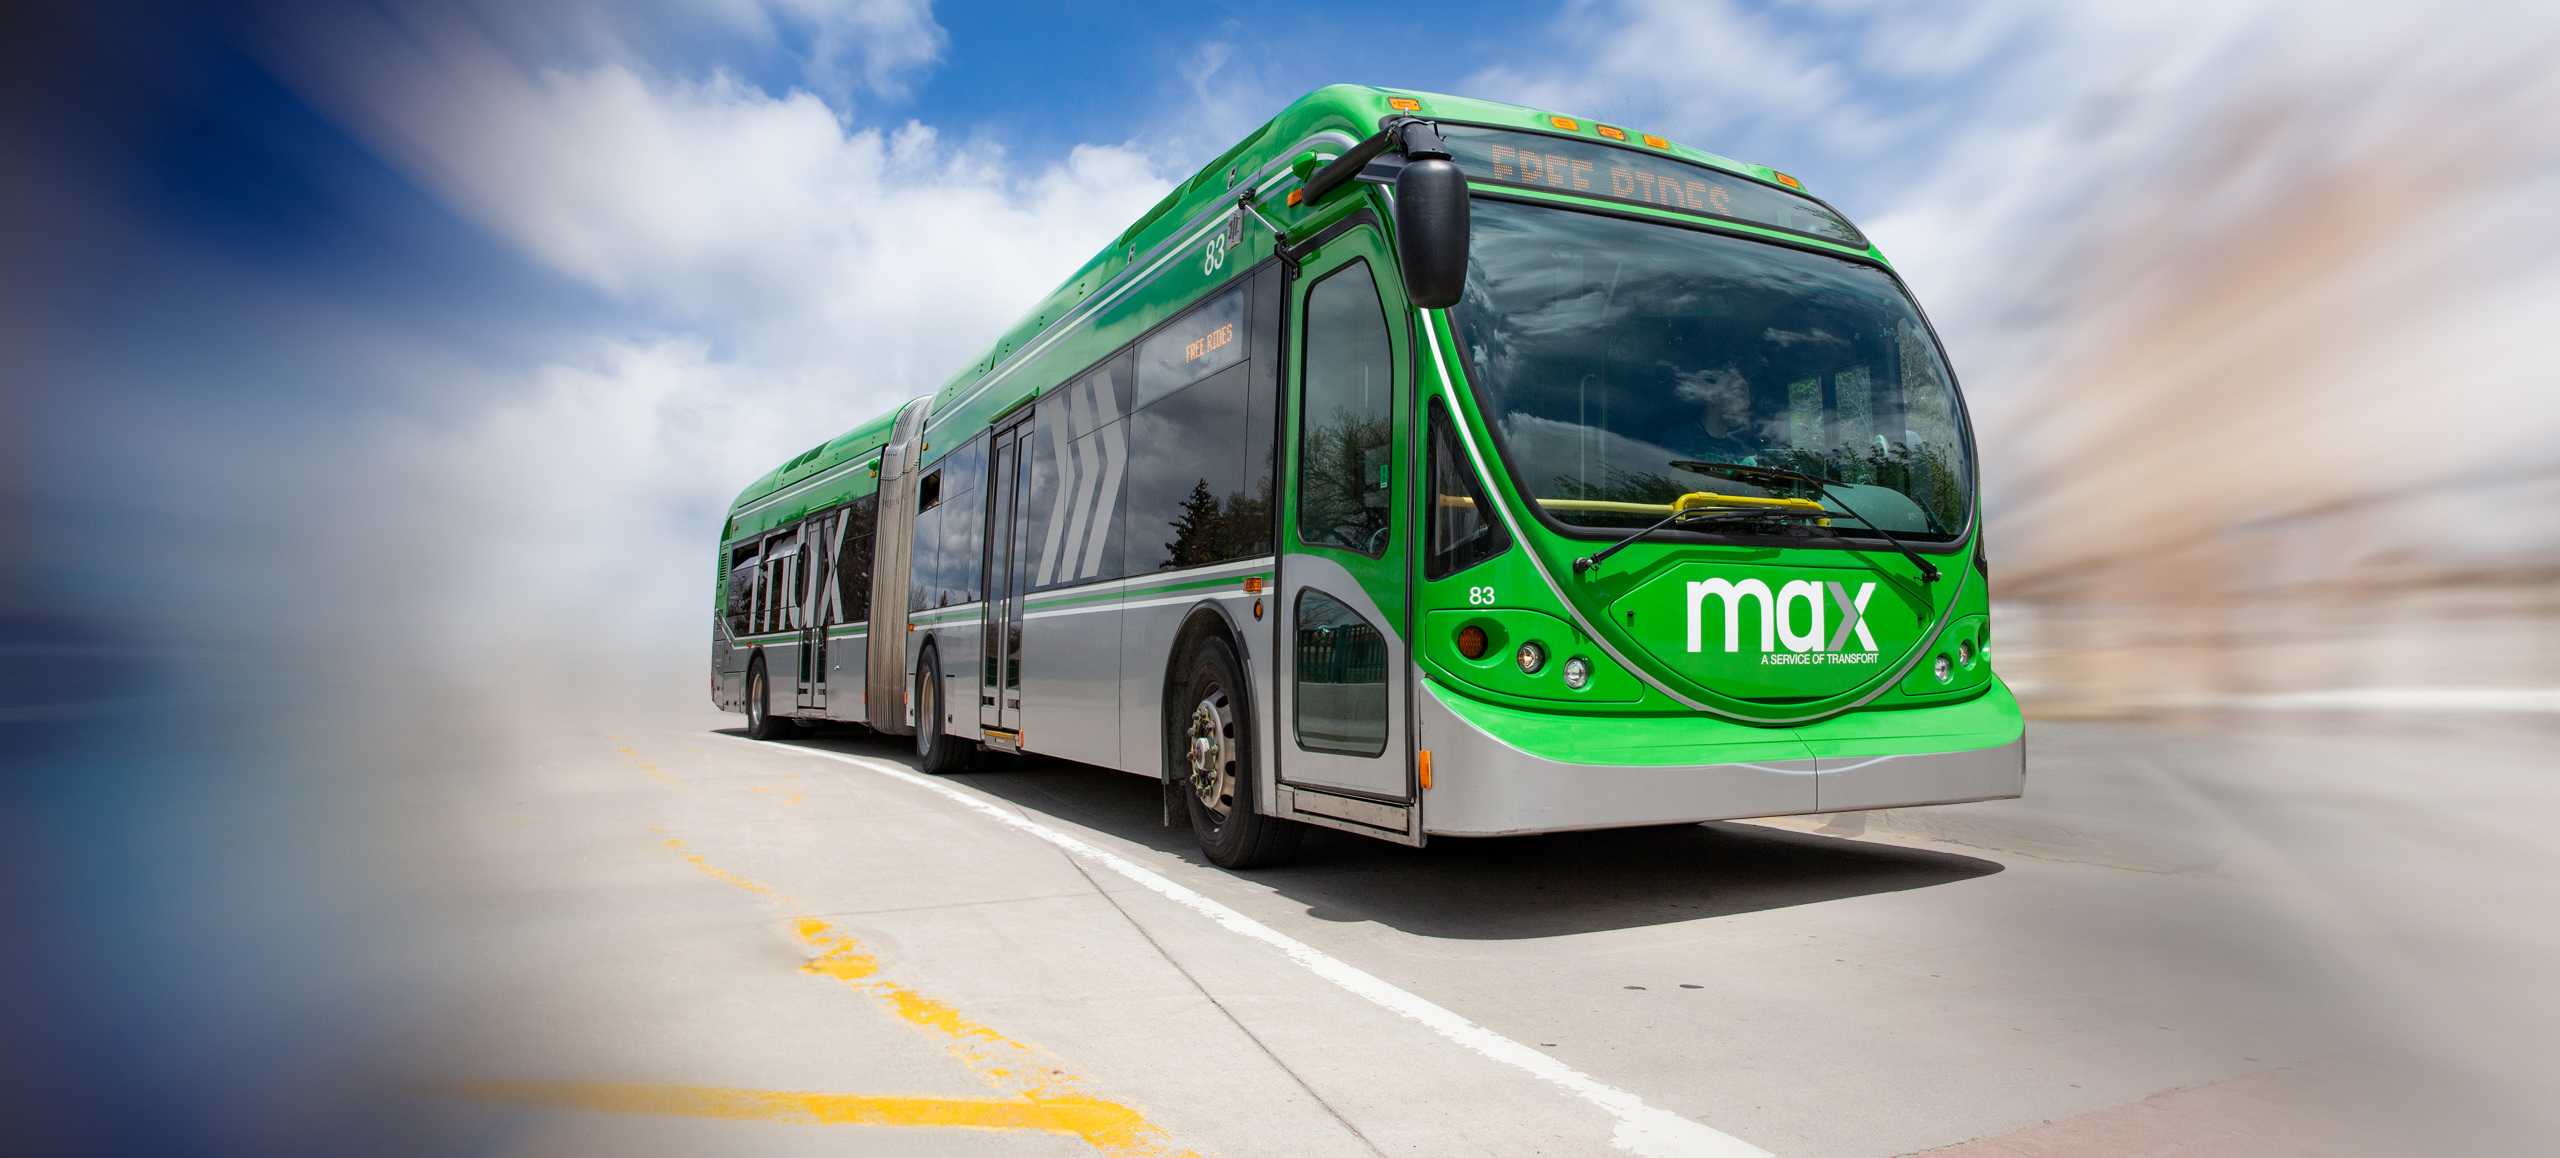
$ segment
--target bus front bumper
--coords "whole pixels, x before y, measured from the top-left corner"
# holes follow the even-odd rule
[[[1423,794],[1423,828],[1433,835],[1478,836],[1564,831],[1965,802],[2020,796],[2024,780],[2023,723],[2013,696],[1996,679],[1984,694],[1958,704],[1855,713],[1799,728],[1761,728],[1707,717],[1615,719],[1527,712],[1484,703],[1424,682],[1418,700],[1421,746],[1432,752],[1433,786]]]

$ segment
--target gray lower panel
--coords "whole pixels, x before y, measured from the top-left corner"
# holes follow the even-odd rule
[[[1799,740],[1783,746],[1772,734],[1770,758],[1749,762],[1696,765],[1622,765],[1563,763],[1525,752],[1489,734],[1445,707],[1434,684],[1425,683],[1415,700],[1422,727],[1421,746],[1434,752],[1434,787],[1423,793],[1423,829],[1433,835],[1492,835],[1621,827],[1814,812],[1817,762]],[[1605,751],[1605,736],[1596,736],[1594,749]]]
[[[980,618],[974,612],[943,624],[922,628],[913,633],[920,640],[909,669],[912,674],[920,663],[922,643],[928,638],[935,647],[943,681],[940,703],[945,716],[942,726],[946,734],[974,741],[981,736],[977,707],[980,657],[978,640],[981,633]]]
[[[1062,614],[1041,614],[1042,604],[1031,603],[1023,626],[1021,742],[1025,750],[1113,768],[1123,767],[1120,722],[1121,613],[1116,601]]]
[[[835,636],[829,640],[827,681],[828,695],[825,714],[829,719],[854,722],[867,722],[867,635]]]
[[[1892,755],[1851,759],[1833,757],[1820,760],[1817,778],[1817,810],[1827,812],[1848,811],[2011,798],[2022,795],[2024,779],[2024,743],[2023,738],[1997,747],[1966,751]]]

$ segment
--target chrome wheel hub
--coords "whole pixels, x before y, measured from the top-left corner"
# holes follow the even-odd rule
[[[1231,810],[1236,790],[1236,741],[1231,706],[1224,690],[1214,690],[1196,706],[1187,726],[1185,755],[1191,789],[1211,815],[1222,820]]]

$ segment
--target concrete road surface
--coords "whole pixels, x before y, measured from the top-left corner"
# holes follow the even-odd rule
[[[1752,1153],[1815,1156],[2219,1154],[2526,1152],[2547,1128],[2560,870],[2542,829],[2555,801],[2550,717],[2376,718],[2298,716],[2032,727],[2027,799],[1971,806],[1398,847],[1320,832],[1289,867],[1236,874],[1203,863],[1186,828],[1164,828],[1152,781],[1043,758],[982,757],[975,772],[933,781],[914,773],[904,744],[847,731],[760,745],[710,712],[569,718],[497,738],[434,799],[444,1004],[418,1087],[494,1150],[508,1154],[1225,1155]]]

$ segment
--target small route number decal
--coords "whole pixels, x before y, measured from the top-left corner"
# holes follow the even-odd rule
[[[1489,586],[1475,586],[1469,588],[1469,604],[1479,606],[1490,606],[1496,603],[1495,587]]]

